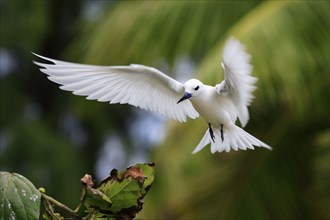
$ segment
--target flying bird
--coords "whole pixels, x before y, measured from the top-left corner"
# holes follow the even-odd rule
[[[206,133],[192,153],[196,153],[211,143],[211,153],[235,150],[254,149],[254,146],[272,149],[271,147],[248,133],[234,123],[239,119],[242,128],[246,125],[249,119],[248,107],[251,103],[254,97],[252,93],[256,88],[255,83],[257,78],[251,76],[252,68],[250,61],[250,55],[245,51],[245,47],[235,37],[230,37],[223,48],[223,59],[221,64],[224,70],[224,80],[215,86],[206,85],[196,79],[191,79],[182,84],[155,68],[137,64],[133,64],[126,66],[102,66],[71,63],[53,59],[32,53],[38,57],[51,63],[33,62],[40,67],[40,71],[48,75],[48,79],[59,84],[62,90],[71,91],[76,95],[85,96],[90,100],[96,100],[102,102],[128,104],[158,113],[184,123],[188,117],[194,119],[201,115],[208,125]]]

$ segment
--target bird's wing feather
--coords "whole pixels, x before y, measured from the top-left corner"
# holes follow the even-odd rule
[[[113,103],[128,104],[155,112],[158,112],[168,117],[178,120],[182,122],[186,121],[187,116],[191,118],[195,118],[199,116],[189,100],[178,105],[177,102],[184,93],[184,88],[182,84],[154,68],[146,66],[134,64],[127,66],[102,66],[79,64],[61,61],[34,54],[42,59],[52,62],[52,64],[48,64],[37,62],[33,62],[37,65],[41,67],[40,69],[43,73],[47,74],[49,79],[61,85],[60,88],[64,90],[71,91],[76,95],[87,96],[87,99]]]
[[[252,76],[251,77],[252,70],[252,66],[250,63],[250,55],[245,52],[245,47],[235,38],[231,37],[226,43],[223,50],[223,57],[222,66],[224,70],[225,75],[224,79],[221,83],[216,85],[217,92],[221,95],[230,97],[233,101],[237,109],[237,115],[243,127],[246,125],[249,119],[249,113],[247,108],[251,103],[254,97],[252,93],[256,88],[254,84],[258,79]]]

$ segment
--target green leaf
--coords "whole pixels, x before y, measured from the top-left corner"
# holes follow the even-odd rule
[[[106,194],[110,198],[113,203],[112,207],[109,209],[113,213],[124,213],[127,215],[135,216],[142,208],[143,202],[142,200],[145,195],[150,187],[154,179],[154,164],[138,164],[128,168],[124,171],[119,173],[115,169],[111,171],[111,176],[102,181],[98,188]]]
[[[85,220],[114,220],[119,219],[114,216],[110,216],[107,214],[102,213],[98,211],[93,211],[83,218]],[[124,218],[119,218],[122,219],[126,219]]]
[[[90,208],[102,210],[107,210],[111,207],[112,203],[110,199],[102,192],[96,189],[86,186],[86,189],[84,199],[84,204],[88,209]]]
[[[40,211],[40,200],[41,196],[39,192],[30,181],[21,175],[16,173],[0,172],[0,219],[38,219]]]
[[[143,203],[143,199],[151,186],[154,179],[154,164],[138,164],[128,168],[125,171],[119,172],[115,169],[111,170],[111,175],[102,181],[97,188],[91,188],[94,184],[89,181],[88,178],[81,182],[86,183],[84,192],[82,199],[83,204],[89,209],[89,214],[85,217],[88,219],[107,219],[107,217],[122,217],[133,218],[142,209]],[[90,186],[86,184],[90,182]]]
[[[116,213],[120,212],[121,210],[126,209],[133,207],[135,207],[135,209],[139,211],[141,205],[139,199],[143,197],[142,195],[141,188],[138,181],[132,177],[128,177],[122,180],[121,180],[114,178],[107,182],[103,185],[101,187],[113,202],[113,206],[110,209],[111,212]]]

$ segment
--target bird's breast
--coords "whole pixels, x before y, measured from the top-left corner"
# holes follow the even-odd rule
[[[236,119],[235,109],[233,106],[232,102],[226,97],[222,97],[220,96],[216,93],[207,93],[209,94],[204,94],[197,97],[194,97],[191,101],[194,107],[199,114],[205,119],[207,123],[210,123],[215,126],[217,125],[230,123],[235,121]]]

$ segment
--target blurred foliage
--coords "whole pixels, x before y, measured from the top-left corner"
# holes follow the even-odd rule
[[[162,59],[172,65],[174,64],[176,58],[180,55],[187,55],[196,61],[199,61],[231,26],[236,21],[256,5],[258,1],[253,1],[243,4],[240,2],[211,2],[205,3],[197,1],[189,3],[182,1],[172,1],[164,2],[160,1],[151,3],[147,2],[122,2],[109,9],[109,13],[105,13],[101,23],[96,26],[94,23],[87,26],[86,33],[68,48],[67,53],[72,53],[79,54],[85,62],[94,63],[104,63],[108,64],[110,62],[115,64],[141,62],[150,65],[154,65]],[[83,49],[80,45],[84,45]]]
[[[126,134],[134,115],[130,107],[88,101],[61,91],[32,67],[30,51],[37,51],[56,58],[93,64],[116,65],[135,63],[154,66],[173,76],[181,57],[187,56],[197,68],[198,78],[210,84],[218,83],[222,78],[220,63],[223,44],[229,35],[234,35],[245,43],[255,68],[254,73],[259,79],[255,100],[250,109],[251,120],[245,130],[274,147],[272,152],[260,149],[253,151],[244,151],[213,155],[206,149],[196,155],[190,154],[208,127],[201,119],[182,124],[175,122],[168,123],[168,134],[163,144],[154,150],[151,160],[157,164],[157,176],[151,193],[147,196],[143,216],[148,219],[330,219],[329,150],[330,146],[329,114],[330,110],[329,93],[329,32],[330,22],[329,1],[219,1],[178,1],[137,2],[125,1],[106,3],[100,1],[101,9],[95,19],[87,19],[80,15],[83,2],[77,1],[1,1],[1,49],[7,49],[15,60],[15,67],[11,74],[1,78],[1,97],[0,135],[7,138],[1,141],[0,168],[22,173],[34,182],[40,182],[44,185],[54,185],[52,191],[67,201],[78,203],[65,195],[66,190],[76,188],[74,180],[84,170],[92,169],[97,157],[97,152],[106,134],[112,130],[117,131],[129,146],[135,141],[129,140]],[[73,143],[61,124],[71,117],[78,121],[86,140],[82,143]],[[62,175],[66,183],[65,187],[55,180]],[[28,32],[27,26],[34,31]]]
[[[72,1],[62,3],[55,1],[1,1],[0,26],[1,59],[0,90],[0,169],[23,174],[32,182],[45,186],[50,186],[48,192],[59,196],[69,205],[78,204],[80,192],[78,179],[86,172],[92,172],[94,162],[87,159],[93,156],[84,153],[84,147],[71,142],[68,134],[65,130],[63,125],[71,112],[68,99],[39,74],[31,62],[32,58],[31,51],[41,51],[45,50],[54,55],[59,54],[61,48],[74,34],[66,29],[73,21],[69,19],[77,20],[79,16],[75,9],[79,9],[79,2],[72,4]],[[73,195],[67,194],[69,190]]]

